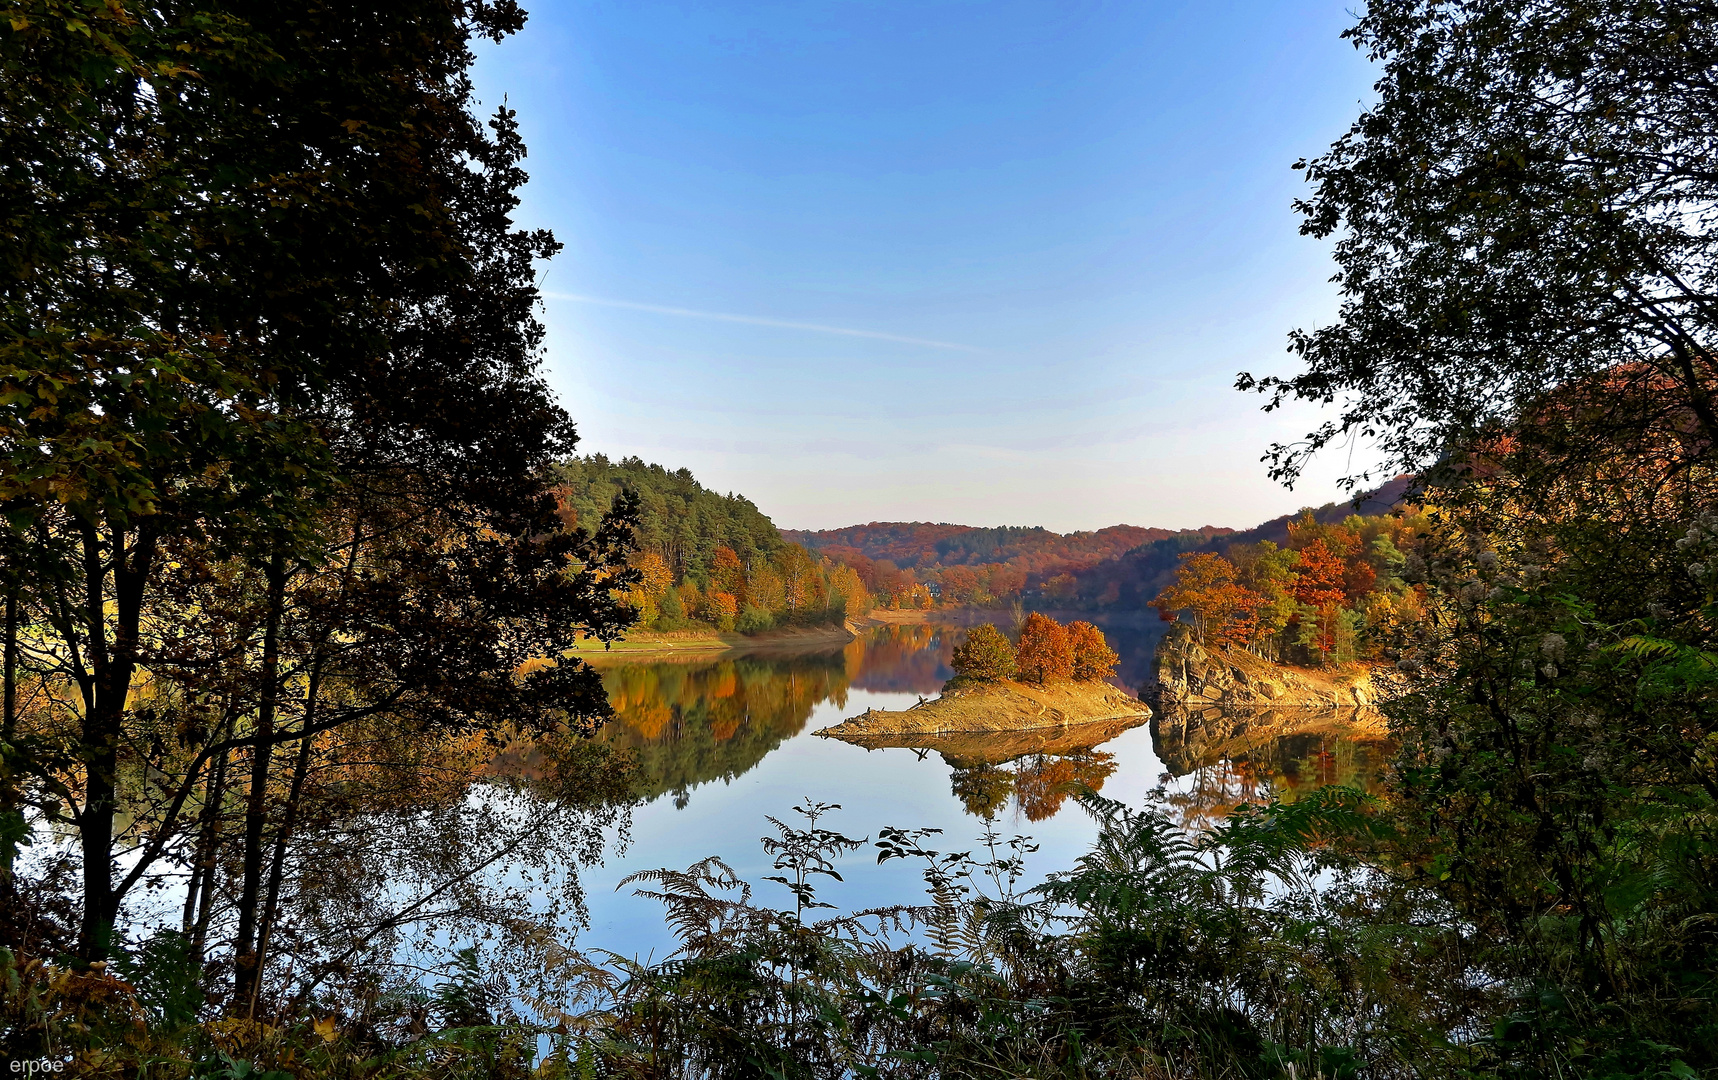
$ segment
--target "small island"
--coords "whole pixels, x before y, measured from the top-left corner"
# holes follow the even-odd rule
[[[991,624],[973,626],[950,662],[957,675],[944,686],[941,696],[900,711],[871,710],[817,733],[872,748],[884,746],[937,747],[934,737],[991,732],[1060,732],[1070,728],[1115,727],[1117,732],[1149,720],[1148,705],[1107,681],[1114,674],[1117,658],[1096,626],[1079,621],[1064,627],[1044,614],[1032,613],[1021,626],[1017,644]]]

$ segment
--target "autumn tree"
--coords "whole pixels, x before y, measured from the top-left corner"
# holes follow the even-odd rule
[[[1020,569],[1002,564],[992,564],[985,577],[988,590],[997,600],[1004,600],[1017,596],[1026,585],[1026,573]]]
[[[1185,553],[1175,581],[1161,592],[1153,604],[1166,619],[1173,619],[1178,611],[1187,611],[1192,615],[1195,635],[1202,641],[1211,634],[1233,644],[1245,645],[1252,641],[1258,630],[1257,612],[1267,604],[1264,597],[1236,581],[1235,565],[1216,553]]]
[[[627,591],[628,601],[639,614],[640,623],[648,626],[656,620],[662,600],[673,586],[674,574],[662,556],[652,550],[637,556],[633,561],[638,574],[638,582]]]
[[[737,597],[744,596],[745,575],[742,563],[738,555],[733,549],[726,546],[717,546],[712,557],[711,584],[713,589]]]
[[[842,602],[844,614],[849,617],[859,617],[869,613],[872,605],[871,596],[856,570],[849,566],[839,566],[830,575],[830,592]]]
[[[1074,659],[1067,629],[1053,619],[1040,613],[1034,612],[1028,615],[1022,627],[1017,648],[1017,662],[1021,679],[1041,684],[1072,679],[1074,670]]]
[[[950,662],[951,667],[960,677],[982,681],[994,681],[1012,678],[1018,673],[1018,663],[1015,646],[992,624],[981,624],[968,630],[964,641],[954,649]]]
[[[1317,609],[1339,606],[1347,599],[1347,566],[1345,561],[1330,550],[1323,539],[1315,539],[1299,550],[1294,596],[1299,603]]]
[[[739,606],[736,598],[732,593],[716,590],[705,594],[704,606],[701,610],[701,617],[724,630],[730,630],[734,628]]]
[[[1292,622],[1298,609],[1294,591],[1298,576],[1294,568],[1299,559],[1298,552],[1280,548],[1273,541],[1265,540],[1251,545],[1231,545],[1226,556],[1235,569],[1236,581],[1257,596],[1259,602],[1252,608],[1253,638],[1271,652],[1277,636]]]
[[[967,566],[953,566],[942,570],[940,582],[943,598],[948,603],[965,604],[977,602],[980,591],[979,576]]]
[[[814,562],[805,548],[796,544],[788,544],[782,550],[777,560],[783,584],[783,602],[789,615],[796,614],[813,602],[820,592],[821,582]]]
[[[1089,622],[1077,621],[1068,625],[1066,629],[1072,657],[1072,678],[1081,681],[1103,681],[1113,677],[1119,662],[1119,655],[1108,646],[1105,637],[1099,628]]]

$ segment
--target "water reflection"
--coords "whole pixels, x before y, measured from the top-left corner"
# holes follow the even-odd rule
[[[949,660],[962,631],[952,626],[920,624],[876,628],[848,645],[844,651],[853,679],[854,688],[874,692],[902,692],[930,696],[939,692],[944,682],[953,675]]]
[[[955,626],[920,624],[874,628],[844,647],[821,652],[598,660],[617,716],[598,737],[635,754],[639,764],[637,794],[649,802],[668,794],[677,808],[688,805],[694,788],[713,781],[734,782],[807,728],[807,722],[820,705],[843,711],[852,692],[934,695],[951,674],[947,661],[962,631]],[[1165,773],[1157,795],[1191,827],[1219,819],[1243,803],[1297,798],[1307,790],[1334,783],[1374,789],[1391,748],[1384,739],[1356,734],[1340,717],[1260,712],[1225,714],[1206,712],[1152,721],[1150,743]],[[949,768],[949,789],[961,807],[974,816],[989,817],[1008,812],[1035,824],[1055,817],[1080,786],[1101,792],[1121,766],[1115,754],[1102,748],[1134,724],[1109,722],[1043,731],[902,736],[852,741],[868,749],[907,748],[923,759],[934,753]],[[1106,627],[1121,651],[1128,679],[1142,678],[1158,633],[1143,625]]]
[[[1340,785],[1376,792],[1394,744],[1381,735],[1355,724],[1352,715],[1309,711],[1271,710],[1222,711],[1210,709],[1183,715],[1162,716],[1152,721],[1153,750],[1166,769],[1166,780],[1158,793],[1166,807],[1173,808],[1190,829],[1215,822],[1245,803],[1292,802],[1321,786]]]
[[[874,628],[839,650],[804,653],[771,653],[598,661],[615,716],[598,738],[633,753],[639,764],[638,794],[647,801],[671,793],[677,806],[686,806],[692,787],[717,780],[732,781],[750,770],[786,740],[801,732],[816,706],[827,701],[844,708],[850,689],[934,694],[952,673],[946,665],[958,632],[943,626],[911,625]]]
[[[940,828],[950,844],[968,844],[985,829],[977,819],[988,817],[1005,830],[1031,836],[1040,846],[1026,870],[1030,881],[1070,868],[1096,837],[1097,826],[1069,797],[1079,783],[1130,806],[1172,804],[1195,827],[1242,800],[1294,794],[1315,783],[1365,774],[1368,745],[1305,733],[1265,740],[1260,729],[1202,728],[1192,733],[1103,724],[1044,731],[919,737],[896,746],[854,745],[812,734],[870,707],[897,712],[936,692],[950,674],[945,664],[961,630],[946,626],[912,625],[880,628],[845,647],[814,654],[721,655],[653,660],[621,655],[598,660],[621,715],[599,736],[640,754],[647,803],[633,811],[629,846],[583,876],[593,940],[628,955],[663,954],[675,944],[658,908],[615,888],[630,872],[658,867],[683,867],[715,853],[753,882],[775,872],[756,844],[770,814],[779,816],[807,796],[844,807],[830,822],[849,836],[872,836],[881,825]],[[877,865],[873,857],[856,856],[840,865],[844,882],[826,898],[850,912],[918,896],[918,871],[901,860]],[[1105,629],[1123,655],[1124,685],[1137,690],[1156,636],[1147,624],[1130,636]]]
[[[1016,812],[1030,822],[1040,822],[1056,815],[1073,792],[1085,787],[1097,792],[1118,767],[1115,755],[1096,748],[1143,722],[1143,718],[1013,732],[953,732],[839,736],[840,740],[870,749],[903,748],[918,751],[922,760],[927,752],[937,752],[950,769],[951,792],[969,814],[988,819],[1004,811],[1012,798]]]

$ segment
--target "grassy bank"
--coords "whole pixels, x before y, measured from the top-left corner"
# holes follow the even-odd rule
[[[838,647],[854,640],[855,630],[849,625],[778,628],[755,634],[743,634],[733,631],[705,630],[629,633],[621,640],[607,645],[593,638],[581,639],[576,652],[580,658],[600,664],[605,658],[717,653],[820,647]]]

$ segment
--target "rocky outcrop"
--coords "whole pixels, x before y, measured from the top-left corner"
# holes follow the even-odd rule
[[[1178,624],[1159,642],[1153,666],[1153,677],[1140,695],[1165,715],[1188,710],[1312,710],[1335,713],[1375,714],[1377,701],[1392,688],[1376,667],[1356,664],[1327,669],[1293,668],[1273,663],[1237,648],[1208,648],[1195,641],[1187,624]]]
[[[1211,648],[1197,643],[1185,623],[1176,625],[1157,646],[1152,678],[1140,695],[1154,706],[1152,729],[1154,748],[1171,773],[1178,775],[1218,759],[1243,757],[1274,740],[1304,735],[1328,735],[1375,740],[1385,738],[1388,724],[1377,703],[1400,687],[1393,669],[1356,664],[1322,670],[1276,665],[1241,649]]]

